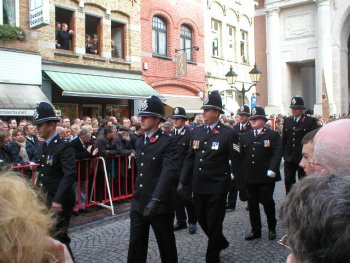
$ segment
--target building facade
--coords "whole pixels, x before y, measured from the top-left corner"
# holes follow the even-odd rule
[[[222,97],[225,108],[228,113],[236,112],[243,102],[242,93],[238,92],[231,86],[227,82],[225,76],[232,66],[234,72],[238,75],[237,80],[234,86],[241,91],[244,84],[245,89],[249,89],[252,84],[249,74],[255,63],[254,34],[254,0],[237,0],[233,1],[225,0],[211,0],[206,3],[205,25],[206,31],[206,85],[208,91],[218,90]],[[257,91],[255,85],[245,95],[245,104],[251,104],[251,99],[256,96]],[[258,102],[259,104],[259,97],[257,97]]]
[[[204,15],[205,5],[204,0],[148,0],[146,1],[141,1],[141,33],[142,65],[142,73],[144,80],[158,92],[161,94],[166,105],[166,115],[169,115],[174,107],[179,106],[184,107],[188,113],[194,113],[199,112],[202,105],[202,101],[205,90],[205,73],[204,54],[205,50],[204,41]]]
[[[160,95],[143,81],[141,71],[141,36],[140,1],[130,0],[70,0],[16,1],[0,0],[2,14],[0,24],[8,24],[19,27],[24,31],[25,39],[21,40],[8,41],[0,40],[0,84],[2,91],[6,93],[14,87],[18,88],[25,99],[31,95],[33,88],[29,89],[25,86],[36,86],[35,92],[44,94],[47,100],[65,115],[72,118],[85,116],[98,117],[114,116],[119,117],[132,115],[136,110],[142,99],[154,94]],[[20,102],[13,103],[12,107],[20,108],[27,107],[35,108],[34,103],[44,99],[43,96],[33,96],[31,105],[24,105]],[[69,29],[63,33],[65,28]]]
[[[259,0],[259,6],[255,19],[261,23],[265,22],[266,30],[267,109],[269,113],[281,112],[288,113],[291,96],[299,95],[303,97],[307,108],[314,109],[315,113],[322,114],[322,102],[328,99],[331,114],[344,114],[349,112],[349,54],[350,16],[350,2],[346,0],[293,0],[289,1],[273,0],[265,0],[265,2]],[[262,47],[260,47],[258,52],[262,53]],[[265,19],[262,19],[263,14]]]

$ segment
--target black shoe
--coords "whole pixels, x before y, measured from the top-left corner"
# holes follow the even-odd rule
[[[185,224],[181,224],[177,223],[178,224],[175,224],[173,229],[175,230],[173,231],[183,230],[181,229],[186,229],[187,227],[186,222]]]
[[[195,234],[196,234],[196,224],[189,224],[189,234],[192,234],[190,235]]]
[[[85,209],[79,209],[79,213],[88,213],[89,212],[87,208]]]
[[[245,236],[245,240],[253,240],[259,238],[261,238],[261,233],[258,233],[253,232],[249,233],[249,234]]]
[[[235,206],[233,205],[226,205],[226,211],[230,211],[235,210]]]
[[[249,205],[247,205],[246,208],[247,211],[249,211]]]
[[[276,231],[274,230],[269,230],[269,235],[268,233],[269,240],[275,240],[276,238]]]
[[[75,216],[79,216],[80,215],[78,211],[72,211],[72,214]]]
[[[221,250],[222,250],[226,249],[229,245],[229,243],[226,239],[225,241],[222,245]]]

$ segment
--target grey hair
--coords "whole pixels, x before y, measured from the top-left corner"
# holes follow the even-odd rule
[[[326,174],[318,174],[307,177],[293,186],[280,210],[280,216],[283,226],[287,229],[288,240],[293,252],[301,263],[341,263],[349,262],[350,254],[350,180],[349,173],[341,173],[335,174],[328,173]]]
[[[79,137],[81,138],[86,136],[90,136],[91,134],[91,132],[89,128],[83,126],[80,131],[79,133]]]

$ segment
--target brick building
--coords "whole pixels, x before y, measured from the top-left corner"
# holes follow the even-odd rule
[[[87,115],[94,117],[102,117],[111,115],[119,117],[132,115],[142,99],[154,94],[160,95],[143,81],[141,73],[141,59],[140,55],[141,47],[140,1],[126,0],[42,0],[42,6],[33,6],[39,3],[32,1],[10,1],[0,0],[1,7],[0,24],[8,24],[12,26],[17,26],[24,30],[25,36],[24,40],[5,41],[0,39],[0,88],[3,95],[0,99],[0,114],[5,115],[6,111],[2,114],[1,108],[12,111],[12,115],[30,115],[37,102],[44,100],[51,102],[57,109],[62,111],[62,115],[67,115],[72,118]],[[66,23],[69,30],[63,34],[55,28],[59,22],[63,28]]]
[[[205,5],[204,0],[180,0],[176,1],[162,0],[149,0],[145,1],[141,1],[141,27],[142,73],[144,80],[165,98],[166,110],[166,115],[170,114],[173,107],[180,106],[184,107],[188,113],[200,112],[200,108],[202,105],[202,100],[205,90],[205,75],[204,54],[205,50],[204,43],[204,13]],[[186,53],[184,56],[188,59],[178,61],[178,57],[184,51],[175,51],[178,49],[185,49]],[[182,69],[187,66],[187,73],[184,75]]]

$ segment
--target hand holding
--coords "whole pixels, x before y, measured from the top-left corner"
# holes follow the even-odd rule
[[[155,215],[155,211],[156,211],[160,203],[160,201],[155,199],[151,199],[145,208],[143,214],[144,217],[149,218],[153,217]]]

